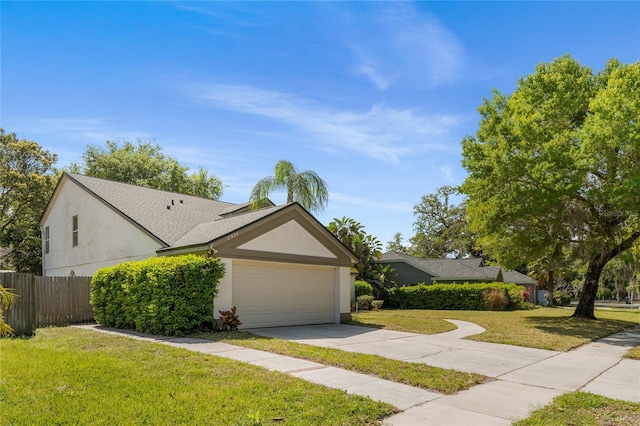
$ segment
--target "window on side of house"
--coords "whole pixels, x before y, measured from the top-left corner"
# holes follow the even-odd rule
[[[74,247],[78,245],[78,216],[76,215],[72,217],[72,246]]]
[[[44,248],[45,254],[48,254],[50,249],[50,244],[49,240],[50,236],[50,231],[48,225],[44,230]]]

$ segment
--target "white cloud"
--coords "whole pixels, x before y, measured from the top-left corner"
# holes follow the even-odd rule
[[[145,131],[127,130],[117,130],[104,118],[89,118],[85,119],[69,118],[42,118],[44,119],[24,120],[18,120],[19,127],[28,127],[29,131],[36,133],[51,134],[68,139],[78,141],[82,141],[88,144],[93,143],[102,143],[109,139],[125,139],[129,140],[144,139],[150,139],[151,135]]]
[[[386,201],[377,202],[369,198],[363,198],[350,194],[331,192],[330,195],[330,202],[333,203],[363,207],[375,209],[379,211],[382,210],[392,211],[413,212],[413,205],[405,202],[392,202]]]
[[[396,165],[401,157],[410,153],[414,147],[444,150],[450,149],[437,141],[447,134],[448,130],[460,122],[458,117],[444,114],[423,115],[411,109],[398,109],[381,104],[375,105],[367,111],[345,111],[333,109],[291,94],[244,86],[221,84],[203,84],[189,87],[190,95],[199,101],[219,108],[268,118],[287,126],[320,149],[336,152],[347,150]]]
[[[414,5],[402,2],[375,6],[367,15],[360,11],[349,14],[349,19],[344,22],[344,42],[354,54],[355,63],[354,72],[367,77],[375,87],[382,91],[386,90],[392,85],[408,81],[413,86],[434,86],[454,81],[463,66],[465,53],[463,45],[454,34],[450,31],[432,14],[420,10]]]

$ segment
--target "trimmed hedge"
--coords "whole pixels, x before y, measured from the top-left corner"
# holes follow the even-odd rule
[[[128,262],[98,270],[92,278],[90,299],[93,306],[96,321],[102,325],[124,329],[132,329],[140,332],[170,336],[182,336],[211,326],[213,322],[213,300],[217,292],[217,286],[224,273],[224,265],[217,259],[193,255],[151,258],[143,261]]]
[[[396,287],[387,290],[385,296],[385,305],[392,307],[404,309],[427,309],[450,310],[486,310],[490,308],[484,302],[483,294],[488,289],[496,289],[502,292],[507,301],[506,309],[525,309],[524,292],[524,287],[513,284],[507,284],[499,282],[488,283],[440,284],[427,285],[423,283],[411,286]]]

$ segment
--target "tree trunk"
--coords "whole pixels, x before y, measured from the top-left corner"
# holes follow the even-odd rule
[[[591,259],[589,263],[579,302],[572,316],[577,318],[596,319],[594,312],[594,305],[596,298],[600,276],[606,262],[602,262],[603,258],[599,256]]]
[[[553,307],[555,306],[554,295],[554,271],[549,269],[548,274],[548,284],[547,288],[548,294],[548,306]]]
[[[602,271],[608,262],[624,251],[630,248],[637,239],[640,238],[640,231],[636,231],[611,250],[605,251],[595,256],[590,259],[580,299],[572,317],[591,319],[596,319],[594,312],[594,305],[598,288],[598,284]]]

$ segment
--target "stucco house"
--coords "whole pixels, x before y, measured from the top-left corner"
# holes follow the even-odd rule
[[[353,254],[307,211],[296,202],[277,206],[270,203],[264,208],[252,210],[248,204],[234,204],[147,188],[64,172],[40,221],[43,245],[43,276],[81,275],[91,276],[100,268],[128,261],[145,259],[150,257],[206,252],[213,248],[227,269],[214,302],[216,309],[228,310],[235,305],[244,328],[329,323],[338,323],[350,318],[351,281],[350,268],[356,260]]]
[[[514,283],[530,289],[530,302],[537,303],[537,281],[516,271],[507,271],[498,266],[485,266],[482,258],[457,259],[443,258],[430,259],[420,258],[393,251],[383,253],[380,263],[393,267],[397,272],[396,283],[402,286],[420,283],[431,284],[435,283],[496,282]]]

